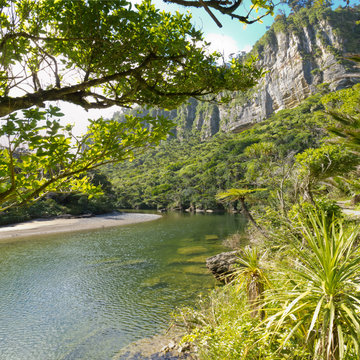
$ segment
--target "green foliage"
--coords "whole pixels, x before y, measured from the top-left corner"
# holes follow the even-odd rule
[[[345,147],[338,145],[326,144],[317,149],[313,149],[311,148],[296,156],[295,170],[303,197],[308,201],[314,202],[313,193],[313,188],[320,182],[326,179],[339,175],[346,174],[356,169],[356,167],[359,163],[360,160],[358,156],[349,151]]]
[[[323,102],[326,106],[328,110],[327,111],[334,123],[334,126],[329,127],[329,131],[333,134],[337,136],[337,142],[343,144],[353,152],[358,155],[360,150],[360,117],[359,113],[360,105],[360,85],[358,84],[350,89],[346,89],[334,94],[329,94],[323,98]]]
[[[242,250],[238,260],[239,267],[233,274],[238,291],[245,288],[248,304],[251,310],[250,315],[253,318],[259,315],[262,319],[264,315],[263,306],[263,295],[265,288],[270,287],[270,282],[266,273],[261,263],[263,255],[261,257],[257,248],[247,246]]]
[[[113,190],[112,185],[108,180],[105,175],[97,171],[90,171],[87,175],[90,183],[100,189],[102,193],[94,196],[78,192],[52,192],[48,193],[38,201],[30,203],[21,207],[13,207],[0,213],[0,224],[2,225],[20,222],[33,219],[42,218],[50,218],[65,214],[76,215],[90,214],[94,215],[107,213],[115,210],[115,194]]]
[[[219,193],[216,195],[216,199],[219,200],[232,202],[247,198],[249,194],[251,194],[255,193],[259,191],[266,191],[266,189],[230,189],[223,192]]]
[[[333,119],[337,121],[337,126],[331,127],[329,129],[330,132],[338,137],[338,142],[343,144],[357,154],[359,154],[360,148],[360,115],[354,116],[346,115],[339,112],[331,111],[329,113]]]
[[[302,233],[307,248],[302,248],[301,243],[295,245],[295,252],[297,259],[297,263],[291,270],[294,287],[282,295],[274,293],[274,301],[279,302],[279,299],[284,302],[280,310],[268,318],[267,325],[270,339],[284,332],[284,327],[288,329],[288,337],[282,342],[281,347],[285,347],[290,338],[299,335],[300,346],[307,347],[317,357],[327,359],[352,359],[360,356],[359,343],[359,321],[360,307],[359,286],[360,260],[358,256],[359,249],[356,240],[360,229],[349,226],[345,227],[340,219],[329,222],[325,214],[318,215],[309,213],[308,217],[311,222],[303,224]]]
[[[265,316],[263,321],[252,319],[247,309],[246,298],[246,288],[239,292],[235,286],[228,285],[211,294],[207,302],[202,300],[197,310],[188,310],[181,312],[190,328],[185,340],[192,341],[197,345],[201,359],[267,360],[282,359],[305,360],[315,359],[338,360],[353,360],[359,358],[360,272],[359,246],[357,242],[359,228],[345,223],[340,219],[329,220],[323,212],[309,210],[306,214],[308,221],[301,225],[301,236],[292,236],[294,241],[285,263],[275,263],[273,258],[272,270],[268,272],[273,287],[263,292],[262,306]],[[257,261],[246,261],[245,274]],[[255,256],[249,256],[254,260]]]
[[[12,208],[8,210],[1,212],[0,217],[0,224],[4,225],[22,222],[38,218],[48,218],[55,217],[62,214],[66,213],[70,213],[68,208],[64,207],[53,199],[43,199],[39,201],[29,205],[30,206],[16,207]]]
[[[309,220],[306,214],[318,211],[323,213],[329,222],[333,219],[340,219],[343,217],[341,209],[334,200],[329,199],[328,197],[321,197],[315,199],[314,204],[308,202],[304,202],[298,203],[292,206],[288,213],[288,216],[292,223],[292,227],[298,228],[304,223],[308,223]]]
[[[1,120],[0,136],[4,138],[3,146],[0,151],[0,209],[3,210],[14,206],[23,205],[29,202],[40,198],[50,191],[84,192],[91,195],[99,192],[100,188],[89,181],[89,177],[85,176],[86,172],[105,164],[119,162],[133,159],[135,154],[147,147],[156,145],[164,138],[173,124],[167,119],[146,117],[140,120],[133,116],[127,116],[125,121],[121,123],[111,120],[100,119],[91,121],[88,131],[85,135],[77,137],[73,135],[71,126],[60,126],[59,117],[63,116],[57,107],[50,106],[47,110],[41,111],[37,108],[23,111],[23,118],[14,113]]]
[[[299,177],[309,183],[314,183],[332,176],[345,173],[355,168],[359,161],[358,157],[346,150],[344,147],[336,145],[327,144],[315,149],[311,148],[295,156],[297,168],[298,166]]]
[[[25,212],[26,210],[29,215],[29,218],[43,218],[54,217],[64,213],[64,207],[59,204],[53,199],[48,198],[50,199],[44,199],[40,201],[34,203],[27,207],[23,207]],[[3,218],[3,214],[1,214],[1,218]]]
[[[213,209],[220,206],[215,199],[216,194],[226,189],[249,186],[249,188],[269,188],[270,196],[277,198],[277,190],[290,187],[288,174],[294,161],[294,155],[310,147],[318,147],[322,138],[326,135],[327,118],[322,112],[321,93],[309,98],[296,108],[280,111],[269,119],[239,134],[219,134],[203,141],[196,135],[187,135],[184,140],[172,139],[163,143],[155,150],[146,152],[131,163],[126,163],[113,167],[107,167],[105,171],[118,190],[118,206],[124,208],[186,208],[193,207]],[[280,186],[283,178],[287,180]]]
[[[253,345],[255,341],[260,339],[260,336],[256,337],[253,331],[257,323],[256,319],[251,318],[248,312],[243,310],[246,305],[246,297],[243,293],[239,293],[234,286],[226,286],[215,291],[206,298],[199,301],[198,310],[186,309],[181,310],[181,317],[186,319],[187,323],[192,325],[190,334],[184,337],[183,341],[188,341],[196,343],[198,347],[198,352],[200,359],[215,360],[223,360],[256,359],[256,351]]]
[[[192,26],[190,14],[172,14],[156,9],[149,0],[145,0],[134,6],[127,0],[99,1],[71,0],[13,0],[7,1],[1,0],[0,5],[1,12],[0,63],[0,115],[4,116],[12,112],[33,106],[43,106],[44,101],[62,100],[82,106],[87,109],[109,107],[113,105],[130,106],[135,104],[174,108],[182,103],[190,96],[200,97],[225,90],[245,90],[255,85],[263,72],[250,63],[243,63],[234,59],[229,66],[218,66],[217,61],[221,55],[216,53],[208,55],[203,43],[202,33]],[[12,90],[19,87],[26,90],[25,96],[14,95]],[[19,67],[25,71],[19,72]]]
[[[327,110],[336,110],[343,115],[355,116],[359,114],[360,98],[360,84],[357,84],[352,87],[335,92],[331,92],[327,94],[323,97],[321,101],[324,105]]]

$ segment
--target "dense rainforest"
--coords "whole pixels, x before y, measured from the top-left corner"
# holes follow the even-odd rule
[[[316,94],[310,97],[299,106],[293,109],[279,111],[268,119],[239,134],[219,133],[215,136],[204,140],[192,132],[185,140],[173,139],[161,144],[157,149],[144,153],[132,162],[106,169],[106,173],[116,188],[118,207],[125,208],[175,209],[210,210],[223,209],[222,205],[214,198],[220,190],[236,187],[246,187],[250,188],[267,187],[270,192],[275,191],[286,178],[290,168],[294,173],[300,165],[296,155],[310,148],[318,148],[325,144],[329,134],[326,130],[332,120],[324,113],[324,109],[345,96],[355,105],[359,95],[359,85],[350,90],[341,90],[335,93],[326,94],[326,86]]]

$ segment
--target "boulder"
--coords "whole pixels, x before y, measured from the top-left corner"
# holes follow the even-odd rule
[[[238,257],[239,251],[232,251],[230,252],[224,252],[208,258],[206,260],[206,266],[211,272],[217,280],[224,282],[228,282],[232,278],[231,274],[232,275],[238,266],[236,265],[238,262]]]
[[[354,206],[360,203],[360,194],[355,194],[357,195],[354,195],[351,202],[353,206]]]

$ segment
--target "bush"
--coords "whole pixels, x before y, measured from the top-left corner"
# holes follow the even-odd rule
[[[330,199],[326,197],[321,197],[314,200],[316,204],[312,204],[309,202],[303,202],[299,204],[295,204],[291,209],[288,214],[289,219],[291,220],[294,227],[297,228],[303,223],[308,223],[308,214],[320,213],[324,213],[326,217],[327,221],[331,222],[334,219],[341,219],[343,216],[341,209],[336,203],[335,201]]]
[[[6,225],[21,222],[26,221],[31,219],[31,216],[28,214],[27,209],[23,208],[14,208],[7,211],[0,213],[0,225]]]
[[[26,210],[31,218],[43,218],[54,217],[59,215],[64,212],[64,207],[58,204],[55,200],[51,199],[45,199],[36,202],[30,205]]]
[[[206,299],[201,299],[198,309],[186,309],[181,312],[181,318],[185,320],[189,333],[183,340],[197,344],[200,359],[217,360],[282,360],[286,359],[297,360],[323,359],[332,360],[358,360],[360,355],[359,342],[359,277],[360,269],[358,236],[360,228],[337,219],[328,223],[326,213],[309,207],[304,213],[308,223],[300,224],[301,238],[297,233],[292,236],[291,256],[287,259],[286,265],[272,260],[271,282],[272,287],[263,293],[262,309],[266,314],[265,319],[251,318],[247,298],[248,287],[237,288],[229,284],[215,291]],[[331,210],[338,211],[331,203],[324,201],[319,205]]]

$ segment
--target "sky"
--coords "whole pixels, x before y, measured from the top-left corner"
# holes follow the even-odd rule
[[[198,29],[202,30],[205,36],[205,39],[213,44],[212,48],[221,52],[223,52],[227,55],[233,52],[240,51],[249,51],[255,43],[266,31],[266,27],[271,25],[274,17],[270,16],[263,18],[263,23],[256,23],[249,25],[242,24],[236,19],[232,19],[228,16],[223,15],[215,10],[213,12],[224,27],[219,28],[204,9],[187,8],[172,4],[164,4],[162,0],[153,0],[154,4],[158,7],[172,12],[178,10],[181,12],[191,11],[194,26]],[[250,7],[242,4],[237,11],[238,15],[243,15],[247,13]],[[250,0],[245,0],[244,4],[251,4]],[[279,9],[285,9],[284,5],[279,5]]]
[[[161,0],[152,0],[156,7],[162,10],[173,12],[177,11],[184,12],[191,11],[195,28],[202,30],[206,41],[212,43],[210,50],[219,51],[227,57],[230,53],[235,53],[239,51],[250,51],[252,46],[256,43],[271,25],[275,17],[269,16],[263,18],[263,23],[256,23],[245,26],[237,20],[221,14],[215,11],[213,12],[224,27],[219,28],[204,9],[186,8],[178,5],[165,3]],[[75,124],[74,133],[79,134],[86,131],[87,121],[88,118],[94,119],[99,117],[110,118],[115,111],[119,111],[121,108],[114,107],[103,110],[91,110],[87,112],[78,106],[60,102],[58,105],[65,114],[64,122]],[[283,3],[276,7],[275,16],[281,10],[287,12],[289,11]],[[248,7],[241,5],[240,9],[236,12],[242,15],[247,13]],[[344,5],[344,0],[334,0],[334,6]],[[360,0],[351,0],[350,4],[355,4]],[[129,0],[134,4],[140,0]],[[247,0],[243,3],[252,3]]]

